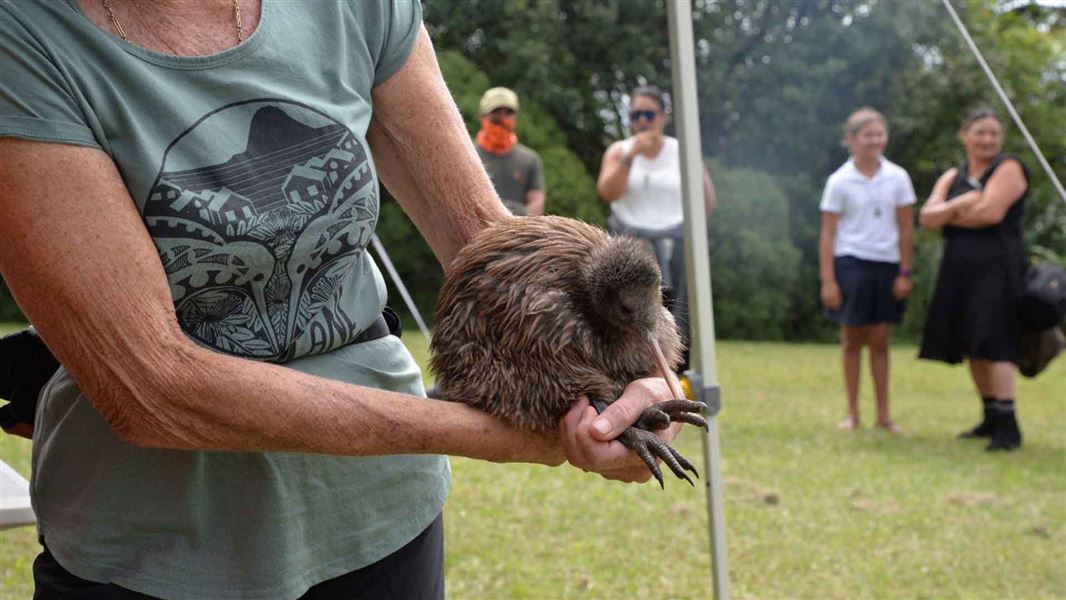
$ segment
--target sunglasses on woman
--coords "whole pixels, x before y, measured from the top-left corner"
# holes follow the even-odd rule
[[[642,119],[649,121],[653,120],[658,116],[658,112],[653,110],[636,110],[629,113],[630,122],[636,122]]]

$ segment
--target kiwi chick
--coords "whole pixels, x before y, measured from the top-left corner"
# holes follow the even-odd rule
[[[657,261],[645,242],[634,238],[609,236],[604,230],[580,221],[554,216],[512,218],[486,228],[460,251],[449,267],[437,304],[431,351],[437,398],[470,404],[518,428],[541,432],[555,429],[582,393],[599,409],[617,399],[630,381],[673,371],[681,357],[681,342],[672,316],[661,304],[661,277]],[[652,406],[617,439],[638,452],[662,486],[663,480],[655,457],[661,458],[677,476],[690,481],[684,470],[697,471],[683,456],[650,432],[668,426],[672,420],[707,426],[699,413],[703,405],[680,398]]]

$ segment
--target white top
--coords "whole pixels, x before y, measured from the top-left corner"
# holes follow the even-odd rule
[[[861,259],[886,262],[900,262],[899,231],[896,216],[896,208],[915,204],[916,198],[910,177],[903,168],[881,157],[879,170],[871,177],[865,177],[850,159],[829,177],[820,204],[821,211],[840,214],[834,242],[834,256],[850,255]]]
[[[656,157],[650,159],[642,155],[635,156],[631,165],[625,192],[610,204],[612,214],[624,225],[653,230],[665,230],[680,225],[683,221],[678,140],[664,135],[663,146]],[[622,142],[623,153],[628,154],[636,138],[629,138]]]

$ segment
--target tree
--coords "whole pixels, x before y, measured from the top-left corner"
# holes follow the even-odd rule
[[[25,322],[25,318],[22,314],[12,295],[6,286],[6,282],[0,277],[0,322]]]
[[[817,273],[818,201],[826,177],[847,157],[840,144],[842,122],[854,108],[870,104],[888,115],[891,136],[887,156],[910,172],[921,200],[941,171],[963,159],[955,131],[966,108],[983,103],[998,108],[1000,103],[940,3],[881,0],[693,0],[703,152],[715,161],[711,176],[728,189],[711,224],[712,245],[717,244],[715,302],[727,308],[766,295],[765,321],[759,326],[722,315],[721,334],[827,340],[835,330],[820,314]],[[625,94],[640,82],[671,89],[665,1],[589,0],[427,0],[424,14],[447,81],[472,133],[476,128],[476,105],[481,92],[496,84],[514,88],[523,100],[518,136],[542,155],[548,180],[548,211],[603,224],[608,211],[595,195],[594,181],[604,149],[626,134]],[[1061,179],[1066,176],[1066,11],[1023,1],[952,0]],[[1066,203],[1059,201],[1018,132],[1008,126],[1007,151],[1017,154],[1031,169],[1031,189],[1026,212],[1026,233],[1032,254],[1066,264]],[[442,271],[399,207],[385,198],[378,231],[422,307],[432,307]],[[916,287],[903,328],[905,335],[917,335],[934,280],[940,244],[937,235],[922,231],[917,239]],[[778,310],[779,284],[741,269],[742,246],[750,243],[754,258],[774,256],[792,266],[787,308]],[[769,229],[790,245],[798,260],[773,243],[765,244]],[[0,310],[13,305],[0,294]]]
[[[598,170],[600,156],[607,144],[625,133],[622,98],[636,84],[646,82],[669,85],[668,36],[664,1],[634,2],[603,0],[466,0],[457,2],[427,1],[423,17],[438,49],[456,49],[498,84],[508,83],[523,99],[537,103],[555,120],[569,147],[591,173]]]
[[[722,338],[776,340],[786,338],[787,314],[797,281],[797,271],[800,255],[790,242],[787,197],[768,174],[746,169],[731,169],[711,162],[706,166],[714,179],[719,202],[710,225],[709,233],[716,334]]]

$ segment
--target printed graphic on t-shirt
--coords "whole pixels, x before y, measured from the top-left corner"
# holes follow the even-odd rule
[[[179,322],[186,333],[205,346],[224,352],[262,360],[283,361],[295,356],[299,340],[300,355],[334,349],[352,340],[368,323],[354,323],[337,301],[353,264],[368,242],[379,212],[376,181],[364,146],[346,126],[306,106],[279,100],[257,100],[228,105],[203,117],[168,146],[157,178],[144,205],[144,218],[159,250],[170,284]]]

